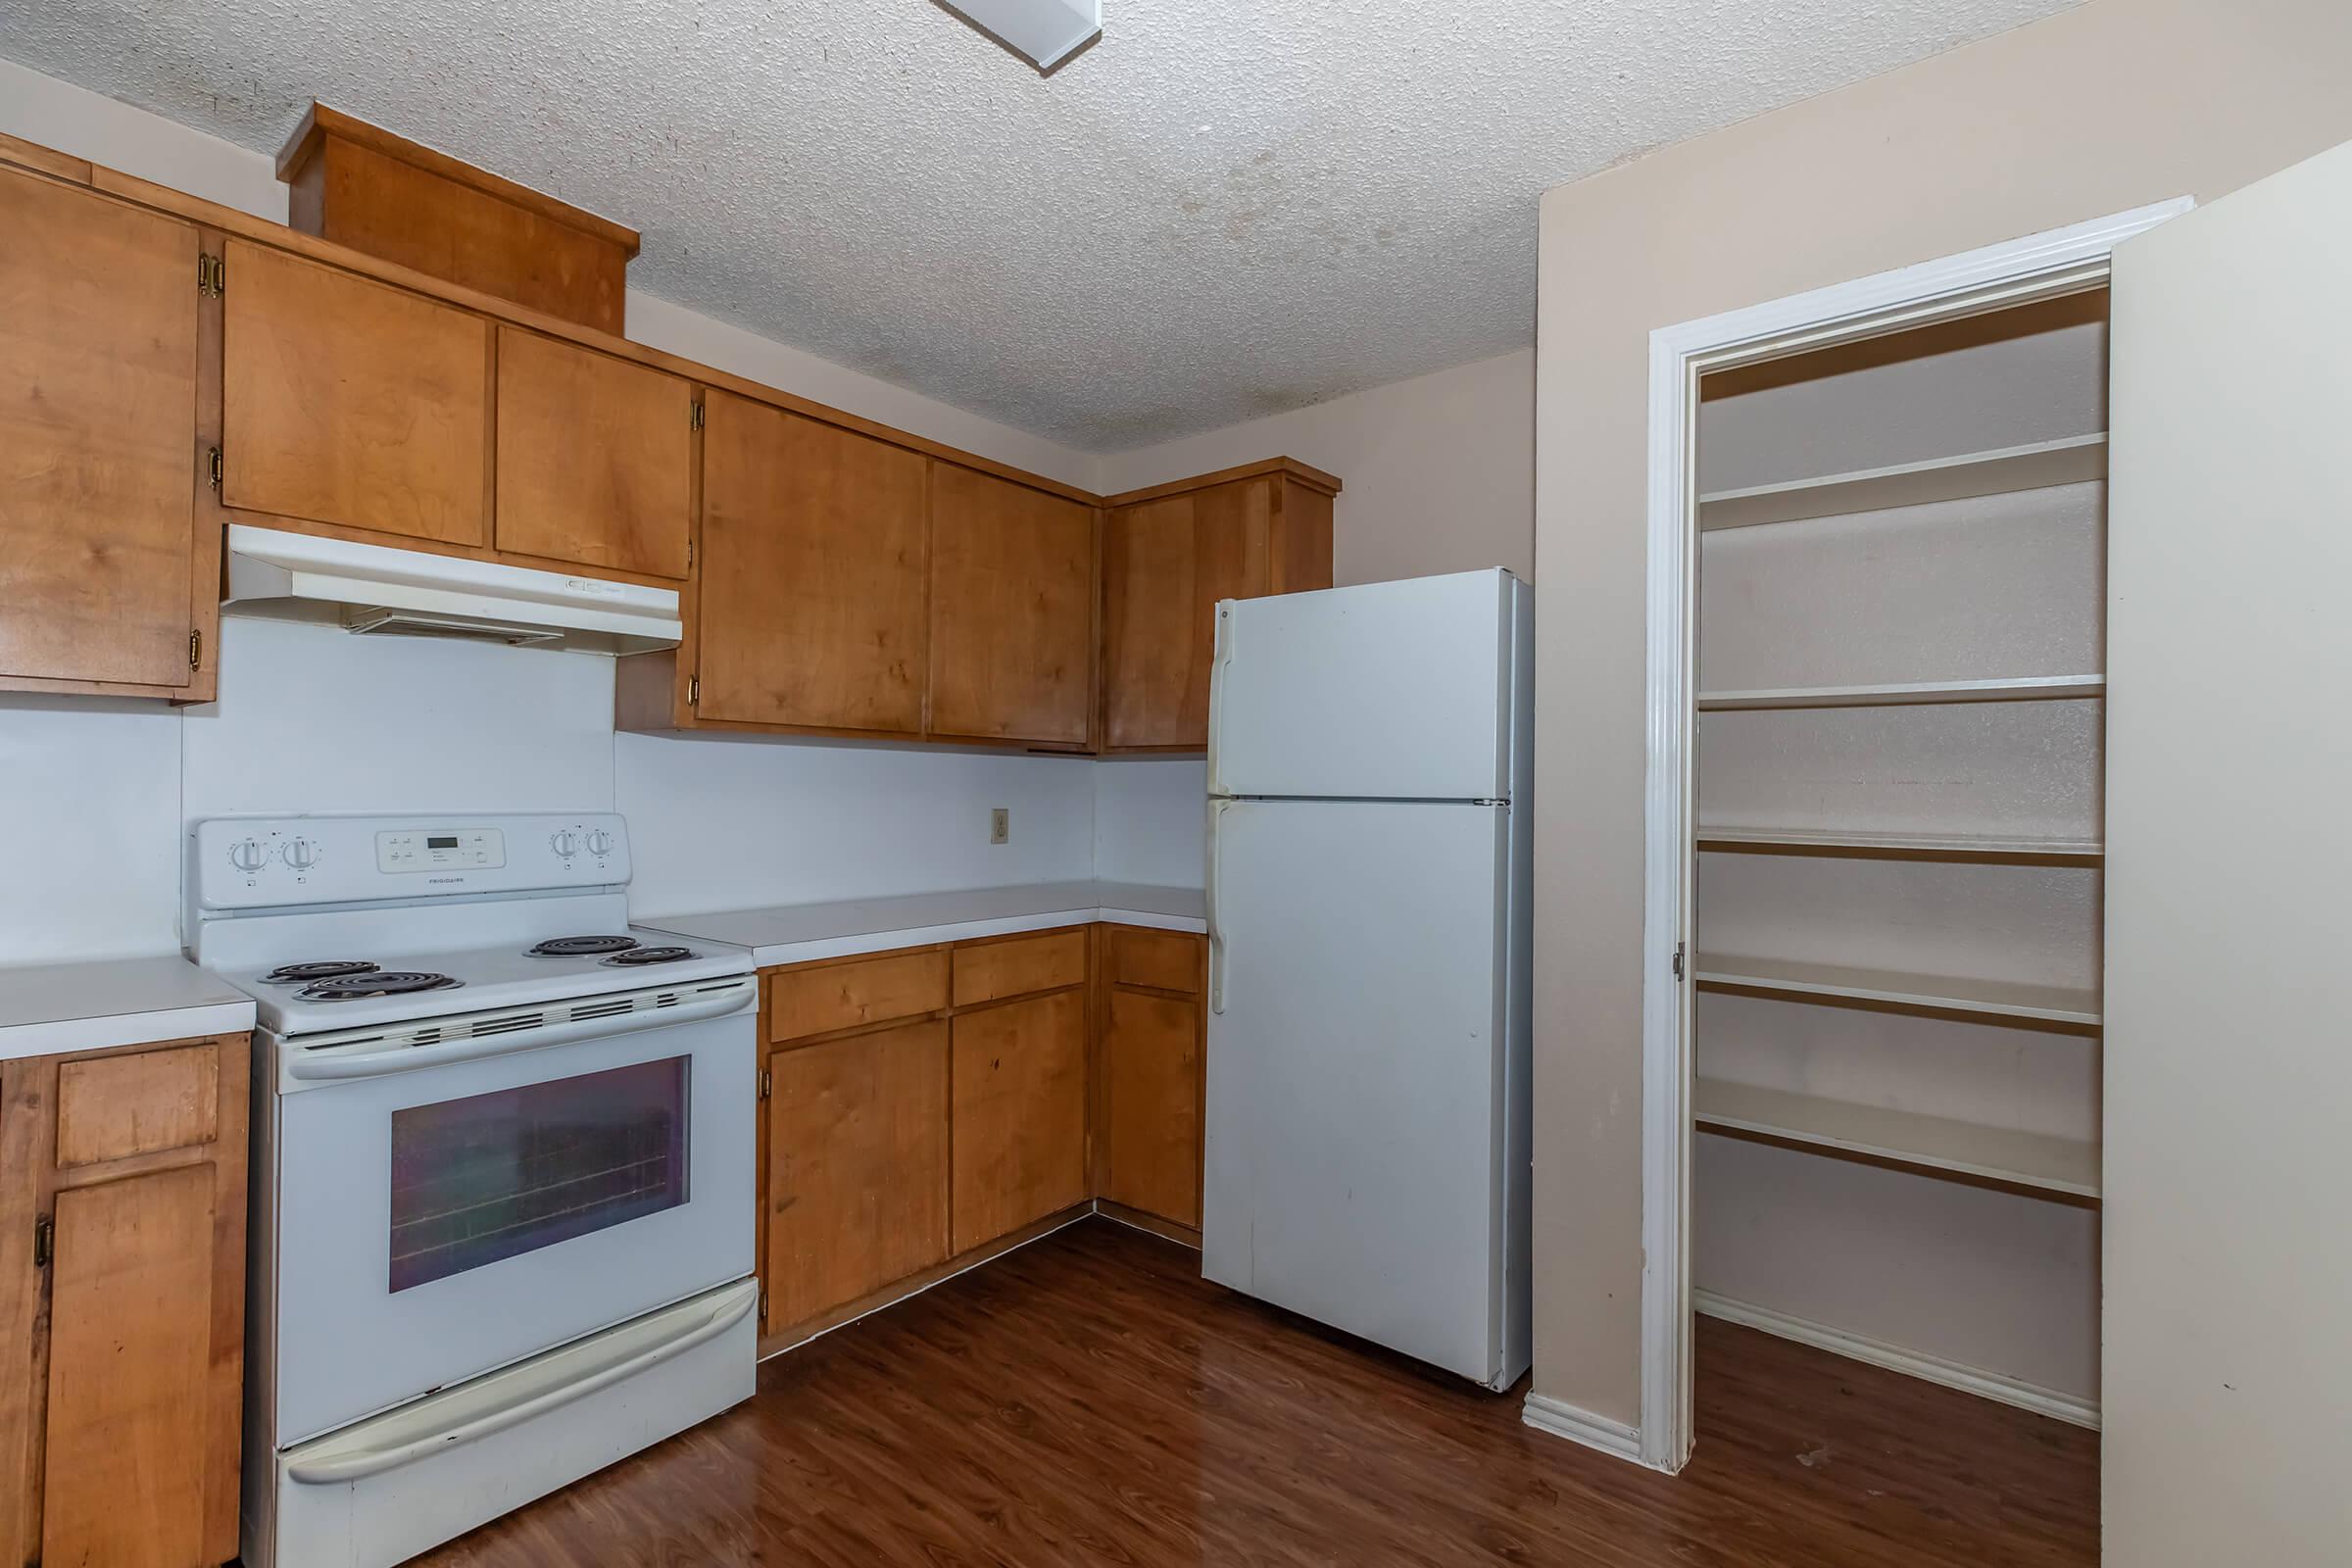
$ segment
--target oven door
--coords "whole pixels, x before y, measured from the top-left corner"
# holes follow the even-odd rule
[[[756,1213],[754,980],[698,986],[690,1004],[395,1051],[281,1045],[273,1163],[277,1443],[286,1446],[740,1278],[753,1271]]]

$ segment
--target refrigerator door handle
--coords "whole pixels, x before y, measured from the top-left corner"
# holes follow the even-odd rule
[[[1230,602],[1221,602],[1217,606],[1212,644],[1210,709],[1205,747],[1207,793],[1213,797],[1226,794],[1220,776],[1218,755],[1218,735],[1222,707],[1221,694],[1226,668],[1232,658]]]
[[[1219,868],[1221,858],[1221,817],[1231,801],[1213,798],[1209,801],[1204,874],[1204,908],[1208,949],[1208,987],[1210,1012],[1221,1015],[1227,956],[1227,945],[1221,929],[1218,905]]]

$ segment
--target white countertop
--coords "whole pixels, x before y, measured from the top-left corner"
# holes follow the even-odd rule
[[[255,1026],[254,1001],[178,956],[163,956],[78,963],[0,968],[0,1059],[22,1058],[246,1031]]]
[[[1200,933],[1207,927],[1202,890],[1102,882],[1063,882],[666,916],[637,917],[637,923],[690,938],[728,943],[752,949],[760,967],[1100,921]]]

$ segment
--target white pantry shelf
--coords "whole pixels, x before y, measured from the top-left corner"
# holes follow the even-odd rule
[[[1891,831],[1857,831],[1718,825],[1700,825],[1695,832],[1696,844],[1702,849],[1824,855],[1869,855],[1933,858],[2018,858],[2094,862],[2103,858],[2103,845],[2095,839],[2044,836],[1912,833]]]
[[[2096,1027],[2102,1023],[2101,1000],[2095,991],[1993,980],[1924,975],[1752,957],[1699,955],[1694,977],[1699,984],[1800,998],[1807,997]]]
[[[1829,1153],[1881,1160],[1932,1173],[1944,1173],[2095,1200],[2100,1197],[2100,1151],[2097,1144],[1702,1078],[1694,1086],[1694,1121],[1699,1128],[1803,1146]]]
[[[1702,494],[1697,505],[1700,529],[1711,530],[1826,517],[2073,484],[2106,477],[2108,437],[2101,432],[1918,463]]]
[[[2106,680],[2102,673],[1978,680],[1701,691],[1694,701],[1701,711],[1781,709],[1807,709],[2089,699],[2105,696]]]

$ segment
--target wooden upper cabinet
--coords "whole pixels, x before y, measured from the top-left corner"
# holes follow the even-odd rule
[[[707,395],[699,634],[700,716],[710,719],[915,736],[921,732],[927,627],[924,551],[926,458],[900,447],[715,390]]]
[[[223,313],[223,503],[231,508],[434,542],[488,547],[491,321],[432,300],[262,246],[233,241],[227,247]]]
[[[931,460],[930,733],[943,736],[1083,748],[1092,730],[1096,512],[1091,507],[946,462]]]
[[[218,539],[200,540],[197,523],[198,229],[189,223],[25,172],[0,169],[0,685],[17,689],[96,689],[198,699],[193,639],[217,620]]]
[[[497,350],[495,539],[502,552],[659,577],[683,578],[687,573],[693,471],[692,386],[678,376],[535,333],[501,324]]]
[[[1170,486],[1113,499],[1103,532],[1103,746],[1110,751],[1199,751],[1206,746],[1216,602],[1331,587],[1332,497],[1338,482],[1280,460],[1239,476],[1193,487]]]

